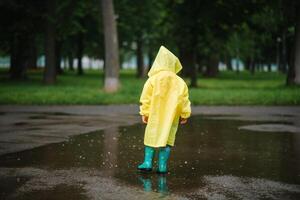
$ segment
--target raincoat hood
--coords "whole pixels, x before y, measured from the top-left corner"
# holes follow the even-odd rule
[[[149,78],[150,77],[156,74],[161,71],[170,71],[176,73],[178,73],[182,68],[182,66],[179,60],[173,53],[163,46],[161,46],[156,57],[150,70],[148,73]]]

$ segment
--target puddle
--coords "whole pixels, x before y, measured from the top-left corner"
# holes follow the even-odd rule
[[[37,115],[35,116],[30,116],[29,119],[47,119],[47,115]]]
[[[63,116],[72,116],[71,114],[60,112],[43,112],[38,114],[36,113],[32,113],[36,115],[32,116],[30,116],[29,119],[47,119],[48,117]]]
[[[41,116],[46,115],[63,116],[71,116],[72,114],[61,112],[40,112]],[[37,114],[35,113],[33,112],[33,114]]]
[[[24,126],[29,124],[26,122],[18,122],[13,124],[16,126]]]
[[[291,125],[284,124],[284,123],[281,124],[277,123],[279,124],[272,123],[274,124],[269,123],[271,124],[264,124],[254,125],[250,125],[239,127],[239,129],[243,129],[258,132],[280,132],[285,133],[287,132],[296,133],[300,134],[300,127],[295,126]]]
[[[292,117],[290,118],[295,117],[295,115],[287,114],[273,114],[273,116],[286,117]]]
[[[170,173],[165,176],[160,176],[154,173],[146,174],[139,174],[136,168],[143,158],[143,143],[144,125],[138,124],[127,127],[114,128],[72,137],[69,141],[45,146],[21,152],[0,156],[0,183],[1,198],[22,199],[40,199],[42,195],[56,193],[55,197],[47,199],[64,199],[68,197],[73,198],[76,193],[80,199],[102,199],[106,197],[112,199],[177,199],[204,199],[300,199],[300,133],[258,132],[254,135],[252,131],[238,129],[241,127],[253,124],[253,122],[229,120],[215,120],[196,115],[190,120],[188,125],[180,128],[177,134],[175,146],[171,151],[169,166]]]

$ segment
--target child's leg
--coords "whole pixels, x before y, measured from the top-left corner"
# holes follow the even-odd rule
[[[152,162],[154,154],[154,148],[147,146],[145,146],[145,153],[144,162],[138,166],[138,169],[144,171],[151,171],[152,169]]]
[[[167,163],[170,155],[171,147],[171,146],[168,145],[165,147],[160,148],[159,153],[158,167],[158,171],[156,172],[161,173],[167,173]]]

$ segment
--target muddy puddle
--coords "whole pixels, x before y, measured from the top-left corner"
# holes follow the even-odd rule
[[[171,151],[171,156],[169,162],[169,173],[164,176],[155,173],[141,174],[137,172],[136,167],[143,159],[143,135],[145,126],[141,124],[125,127],[114,128],[72,137],[66,142],[53,144],[21,152],[0,156],[0,199],[142,199],[279,199],[300,199],[300,133],[284,131],[274,132],[253,131],[238,128],[240,127],[267,124],[267,122],[210,119],[203,116],[193,116],[187,125],[178,129],[175,146]]]

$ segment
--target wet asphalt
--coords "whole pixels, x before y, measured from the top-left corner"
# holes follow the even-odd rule
[[[130,124],[120,123],[113,126],[96,127],[86,133],[69,134],[61,140],[46,142],[42,145],[8,153],[3,153],[0,157],[0,199],[144,199],[300,199],[300,134],[298,117],[297,113],[279,114],[272,114],[256,117],[244,114],[212,114],[194,115],[186,126],[181,126],[178,131],[175,144],[171,151],[171,156],[169,162],[169,173],[165,175],[159,175],[155,173],[157,157],[155,157],[153,172],[145,174],[137,171],[136,167],[143,159],[143,133],[145,126],[136,120],[136,116],[130,116],[126,113],[132,120]],[[44,121],[44,125],[40,126],[41,129],[27,130],[27,133],[36,133],[29,137],[48,141],[44,134],[38,135],[39,130],[48,130],[44,127],[51,126]],[[56,120],[62,115],[44,112],[38,114],[39,120]],[[74,113],[62,118],[75,119],[80,122],[91,118],[77,119]],[[27,124],[13,126],[30,126],[32,121],[38,119],[31,116]],[[12,137],[7,143],[17,142],[18,137]],[[65,123],[72,129],[71,123],[68,119]],[[60,136],[64,136],[64,131],[60,130]],[[13,114],[8,112],[1,117]],[[110,119],[108,119],[104,125],[108,124]],[[66,134],[71,130],[65,129]],[[95,123],[90,123],[91,127]]]

